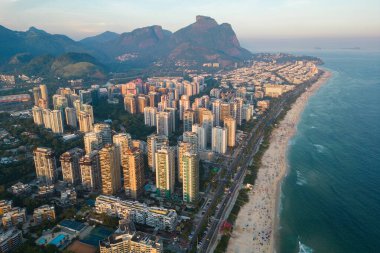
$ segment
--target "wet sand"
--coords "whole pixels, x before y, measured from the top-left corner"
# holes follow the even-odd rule
[[[254,187],[249,193],[249,202],[242,207],[237,218],[234,226],[232,235],[229,241],[227,252],[232,253],[242,253],[253,252],[257,253],[266,252],[274,252],[275,248],[275,234],[277,226],[277,207],[280,195],[280,185],[287,171],[287,148],[290,140],[296,132],[296,128],[302,113],[309,99],[331,76],[331,72],[326,72],[307,90],[301,95],[291,107],[284,118],[279,124],[276,129],[274,129],[270,138],[270,143],[262,158],[262,164],[258,172]]]

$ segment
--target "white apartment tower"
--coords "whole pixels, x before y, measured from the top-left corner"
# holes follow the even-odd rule
[[[156,126],[156,120],[157,108],[155,107],[145,107],[144,110],[144,119],[145,125],[150,126]]]
[[[206,150],[207,148],[207,135],[206,130],[203,126],[203,125],[198,124],[194,124],[192,127],[192,132],[196,133],[198,138],[198,149],[202,150]]]
[[[228,129],[217,126],[218,127],[213,127],[212,132],[212,151],[223,154],[227,151],[227,130]]]
[[[93,150],[100,150],[102,147],[102,138],[100,134],[98,133],[93,132],[89,132],[84,135],[84,145],[86,154],[90,154]]]
[[[64,130],[63,123],[62,115],[62,111],[60,110],[54,110],[50,111],[50,119],[51,129],[53,133],[59,134],[63,134]]]
[[[93,125],[92,121],[93,121],[90,113],[84,111],[80,111],[78,117],[79,127],[80,131],[85,133],[90,132],[93,130]]]
[[[183,120],[183,116],[185,111],[189,109],[190,109],[190,103],[189,96],[185,95],[182,95],[180,100],[179,103],[179,114],[180,120]]]
[[[32,109],[33,120],[36,125],[44,125],[43,112],[42,108],[38,107],[39,106],[34,106]]]

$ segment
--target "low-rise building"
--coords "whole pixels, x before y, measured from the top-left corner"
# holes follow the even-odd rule
[[[21,182],[19,182],[11,186],[8,190],[11,193],[15,195],[20,195],[25,193],[29,193],[31,190],[31,186],[28,184],[24,184]]]
[[[62,191],[61,192],[61,196],[60,201],[62,205],[72,205],[76,203],[77,198],[77,194],[75,190],[75,188],[71,188],[73,189],[66,189]]]
[[[22,243],[22,233],[20,230],[14,229],[12,229],[0,234],[0,253],[5,253],[10,252]]]
[[[8,228],[14,226],[18,226],[16,225],[21,224],[25,223],[26,219],[26,212],[25,208],[15,207],[8,212],[3,215],[2,219],[2,223],[4,228]]]
[[[120,218],[124,218],[129,217],[133,222],[146,225],[157,228],[161,230],[173,231],[177,224],[178,218],[177,214],[175,210],[162,208],[158,207],[149,207],[145,204],[135,201],[125,201],[115,197],[111,196],[100,195],[96,199],[95,205],[95,209],[97,213],[104,213],[108,215],[115,216]]]
[[[54,185],[41,185],[40,187],[39,185],[38,191],[38,195],[42,197],[43,196],[51,195],[54,194],[55,189]]]
[[[100,253],[126,253],[130,252],[141,253],[159,253],[163,252],[163,246],[162,242],[159,237],[154,235],[142,232],[136,230],[133,223],[126,221],[122,220],[118,230],[113,234],[104,240],[99,241]]]
[[[38,208],[34,209],[33,215],[33,219],[35,224],[40,224],[46,221],[54,221],[56,217],[55,214],[55,210],[54,206],[44,205]]]
[[[12,209],[12,200],[0,200],[0,215],[2,215],[8,212]]]

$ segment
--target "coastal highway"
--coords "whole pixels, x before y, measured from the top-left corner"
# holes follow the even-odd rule
[[[281,113],[285,104],[293,101],[309,86],[314,82],[309,82],[299,85],[296,89],[285,94],[280,98],[272,100],[270,107],[265,115],[259,118],[258,121],[245,140],[239,147],[239,152],[228,168],[224,180],[221,180],[215,193],[212,204],[215,204],[219,196],[223,196],[214,215],[211,226],[201,240],[200,244],[196,245],[197,249],[197,252],[211,252],[214,250],[220,228],[223,222],[228,216],[236,200],[238,194],[241,187],[248,167],[259,148],[264,137],[265,130],[276,120]],[[205,215],[203,220],[198,225],[196,229],[190,245],[194,245],[195,241],[207,215]],[[231,176],[236,170],[237,172],[233,179],[230,189],[225,194],[224,191],[226,183]],[[251,153],[247,155],[245,153],[248,147],[251,147]]]

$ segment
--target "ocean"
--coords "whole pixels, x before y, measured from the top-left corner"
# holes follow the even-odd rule
[[[313,252],[356,253],[380,252],[380,52],[371,52],[359,50],[321,51],[302,52],[302,53],[319,57],[326,63],[322,66],[333,72],[333,76],[309,101],[298,125],[296,134],[289,143],[288,155],[289,169],[287,175],[282,183],[279,210],[279,224],[277,238],[277,253]]]

